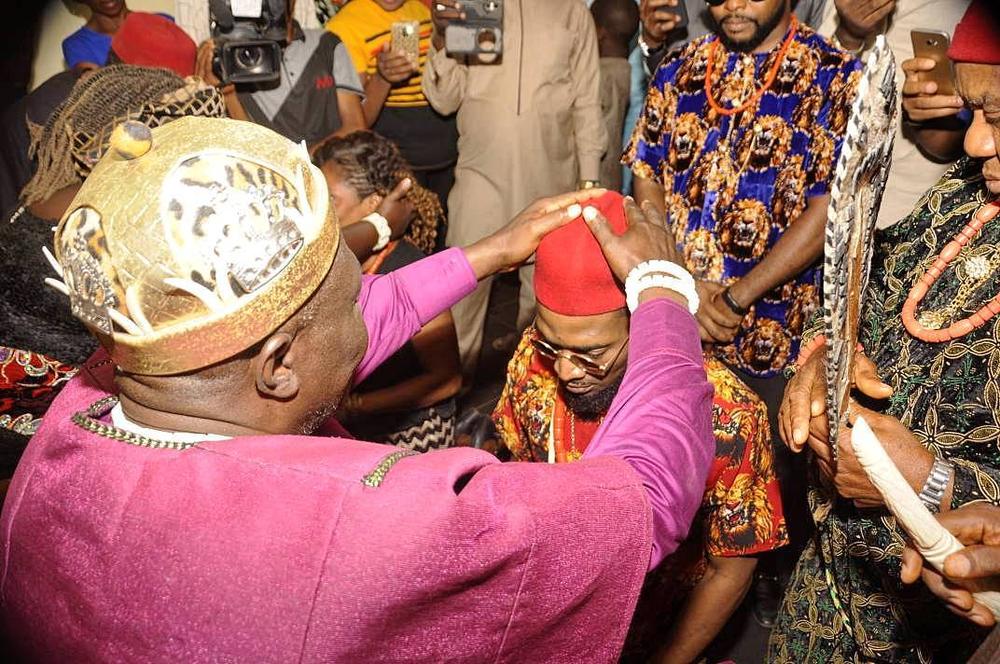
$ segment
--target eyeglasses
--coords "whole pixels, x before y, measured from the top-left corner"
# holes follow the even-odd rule
[[[611,361],[601,364],[589,356],[564,349],[560,349],[553,346],[540,337],[537,332],[530,338],[533,345],[540,355],[550,360],[554,361],[562,356],[590,376],[601,379],[607,376],[611,369],[617,362],[628,343],[629,337],[625,338]]]

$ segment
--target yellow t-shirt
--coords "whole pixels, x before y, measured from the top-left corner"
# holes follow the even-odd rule
[[[432,26],[430,10],[419,0],[407,0],[397,11],[387,12],[373,0],[351,0],[326,24],[326,28],[337,35],[345,45],[358,72],[372,76],[377,74],[376,57],[383,48],[390,48],[391,24],[398,21],[419,21],[420,31],[418,71],[407,81],[393,86],[385,103],[386,107],[419,107],[429,105],[421,90],[421,75],[424,69],[431,38]]]

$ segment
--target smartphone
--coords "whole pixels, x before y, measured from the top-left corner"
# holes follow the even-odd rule
[[[931,81],[937,84],[937,94],[946,95],[956,95],[954,72],[951,60],[946,55],[951,41],[947,32],[934,30],[912,30],[911,34],[914,56],[933,60],[936,64],[932,70],[920,73],[920,81]]]
[[[399,21],[391,23],[391,31],[390,46],[391,50],[405,53],[411,58],[414,63],[418,62],[419,56],[419,42],[420,38],[419,31],[420,25],[418,21]]]
[[[683,29],[687,27],[689,23],[689,17],[686,2],[686,0],[678,0],[677,5],[673,7],[666,7],[664,8],[678,17],[678,21],[674,29],[675,30]]]

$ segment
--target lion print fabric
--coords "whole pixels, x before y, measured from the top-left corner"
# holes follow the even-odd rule
[[[900,315],[906,296],[945,246],[983,205],[994,198],[983,186],[980,161],[963,159],[927,192],[909,217],[876,234],[871,273],[858,336],[883,381],[893,387],[893,394],[884,404],[868,404],[900,419],[926,448],[956,464],[951,509],[976,501],[1000,504],[1000,317],[965,336],[945,343],[926,343],[907,334]],[[858,510],[823,485],[817,477],[810,477],[809,500],[817,530],[793,574],[771,641],[768,662],[965,662],[988,632],[949,612],[921,583],[905,587],[898,578],[904,537],[885,510]],[[965,247],[934,284],[916,311],[924,325],[939,328],[972,314],[1000,291],[1000,224],[991,221]]]
[[[708,46],[715,37],[711,35],[693,42],[661,64],[651,83],[645,107],[622,161],[638,176],[664,184],[667,217],[682,247],[689,271],[698,279],[727,285],[741,279],[760,262],[805,209],[808,199],[827,194],[844,133],[859,74],[859,63],[801,24],[771,87],[757,103],[731,116],[722,116],[710,108],[705,92]],[[818,263],[782,286],[762,296],[745,318],[732,344],[716,347],[724,361],[758,377],[773,377],[796,357],[803,326],[818,305],[821,277]],[[718,48],[712,82],[714,97],[727,107],[737,105],[764,85],[779,49],[760,54],[731,53]]]

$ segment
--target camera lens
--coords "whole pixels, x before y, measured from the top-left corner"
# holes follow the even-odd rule
[[[476,39],[479,50],[485,53],[492,53],[496,51],[499,42],[497,33],[491,28],[481,28],[477,34]]]
[[[263,50],[259,47],[242,47],[234,50],[234,56],[235,62],[240,69],[253,69],[259,67],[262,63],[264,59],[264,55]]]

